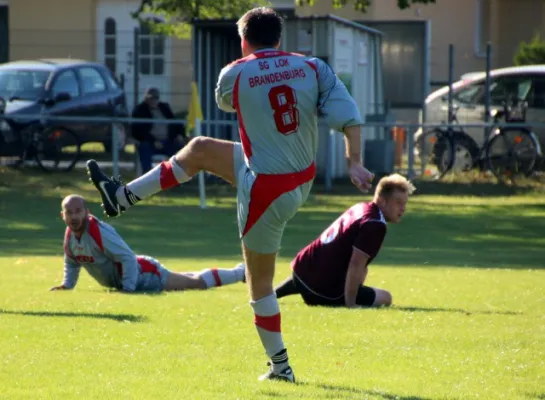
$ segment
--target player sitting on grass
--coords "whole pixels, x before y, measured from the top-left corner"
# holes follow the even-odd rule
[[[90,275],[101,285],[105,287],[118,289],[124,292],[152,292],[197,289],[205,289],[244,281],[245,269],[243,263],[232,269],[208,269],[198,273],[179,273],[169,271],[156,260],[147,256],[135,255],[114,228],[91,215],[86,207],[84,198],[78,195],[68,195],[61,203],[62,208],[61,215],[67,226],[64,241],[64,280],[60,286],[55,286],[50,290],[60,290],[73,289],[77,282],[81,267],[85,268]]]
[[[346,211],[315,240],[299,252],[291,264],[294,273],[274,290],[278,298],[299,293],[307,305],[359,307],[388,306],[392,303],[392,296],[388,291],[363,285],[368,273],[368,266],[378,253],[386,233],[386,223],[398,223],[404,214],[409,195],[413,193],[415,187],[401,175],[393,174],[382,178],[377,185],[373,201],[354,205]]]

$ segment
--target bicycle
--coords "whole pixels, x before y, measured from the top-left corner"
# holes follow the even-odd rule
[[[490,113],[494,121],[494,126],[491,133],[491,138],[486,149],[486,155],[487,167],[496,177],[500,181],[510,181],[515,184],[515,178],[519,175],[526,177],[530,176],[537,165],[538,161],[542,156],[541,146],[539,140],[530,127],[526,126],[526,118],[527,102],[519,102],[512,105],[504,103],[504,111],[494,110]],[[524,125],[513,127],[497,126],[502,118],[508,123],[516,123]]]
[[[416,154],[420,161],[422,175],[429,175],[435,179],[440,180],[452,169],[455,157],[455,153],[453,137],[466,134],[460,128],[450,125],[445,128],[436,128],[421,135],[415,143]],[[458,106],[453,106],[452,111],[449,113],[448,120],[452,122],[457,122],[456,113]]]
[[[13,158],[11,165],[17,167],[29,161],[34,160],[42,170],[49,172],[58,171],[67,172],[73,169],[80,157],[81,145],[79,138],[74,132],[64,127],[46,126],[39,122],[33,122],[28,125],[24,125],[16,122],[11,118],[0,118],[0,156]],[[2,115],[5,108],[5,101],[0,96],[0,115]]]
[[[502,119],[509,123],[525,123],[527,103],[519,101],[512,103],[507,101],[502,104],[503,110],[492,110],[490,114],[493,120],[493,125],[486,137],[484,145],[479,147],[473,138],[466,133],[459,124],[457,117],[458,106],[453,107],[449,120],[458,126],[450,125],[446,128],[438,128],[426,133],[420,138],[418,144],[422,167],[427,167],[427,157],[431,158],[432,164],[437,168],[436,179],[440,179],[454,169],[458,172],[466,172],[477,167],[482,171],[490,170],[500,182],[515,181],[515,177],[519,175],[528,176],[532,173],[541,154],[540,144],[535,134],[526,125],[511,127],[499,126]]]

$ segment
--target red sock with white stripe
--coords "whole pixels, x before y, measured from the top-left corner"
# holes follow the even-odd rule
[[[251,301],[250,304],[254,311],[255,317],[254,322],[266,353],[272,362],[273,373],[279,373],[289,366],[287,352],[284,346],[281,331],[281,318],[279,306],[275,293],[256,301]]]
[[[145,174],[129,183],[124,187],[119,188],[116,194],[117,199],[120,205],[126,208],[141,200],[149,197],[157,193],[171,188],[187,181],[191,179],[177,162],[174,156],[167,161],[161,163]]]
[[[207,288],[216,287],[232,284],[243,281],[245,272],[244,264],[240,264],[236,267],[231,269],[216,269],[216,268],[204,270],[198,275],[206,284]]]

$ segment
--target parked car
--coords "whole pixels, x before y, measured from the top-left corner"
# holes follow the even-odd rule
[[[0,132],[4,136],[12,132],[5,132],[10,129],[15,130],[23,129],[33,123],[40,122],[50,126],[56,126],[73,131],[78,137],[81,143],[94,142],[102,143],[107,151],[112,150],[112,123],[99,123],[64,121],[59,122],[48,120],[47,116],[96,117],[128,116],[124,91],[106,67],[101,64],[82,60],[64,59],[41,59],[29,61],[17,61],[0,65],[0,95],[5,101],[5,113],[7,117],[5,122],[0,121]],[[126,125],[118,125],[120,135],[123,146],[126,136]],[[26,115],[41,115],[40,121],[29,121],[19,117]]]
[[[545,148],[545,65],[534,65],[532,66],[510,67],[490,71],[490,105],[492,110],[501,108],[504,101],[509,98],[517,98],[527,102],[528,106],[525,118],[539,139],[543,148]],[[460,124],[478,124],[484,122],[485,106],[485,90],[486,72],[472,72],[462,76],[462,80],[453,83],[453,103],[458,107],[457,116]],[[425,102],[427,123],[448,123],[448,96],[449,88],[446,86],[432,93],[427,97]],[[463,128],[479,147],[484,144],[485,132],[484,128]],[[420,128],[415,134],[415,144],[423,132]],[[422,120],[422,112],[419,120]]]

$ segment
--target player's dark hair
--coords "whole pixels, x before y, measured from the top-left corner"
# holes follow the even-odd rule
[[[271,8],[263,7],[258,7],[247,12],[237,21],[238,30],[240,37],[247,41],[252,47],[259,48],[274,47],[280,42],[283,26],[283,18]]]

